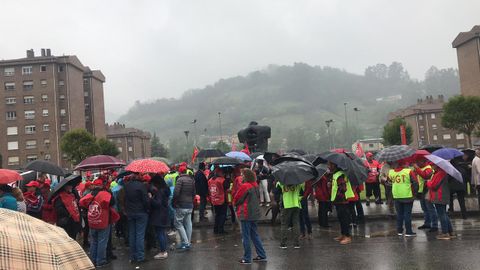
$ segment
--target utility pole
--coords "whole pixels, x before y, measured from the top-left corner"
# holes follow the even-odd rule
[[[345,142],[348,147],[349,143],[349,132],[348,123],[347,108],[347,104],[349,103],[345,102],[344,101],[345,118]]]
[[[189,153],[188,152],[188,145],[189,139],[188,141],[190,131],[188,130],[184,131],[184,133],[186,138],[186,142],[185,151],[188,158]]]
[[[223,137],[221,123],[221,112],[218,112],[219,123],[219,127],[220,141],[223,141]]]
[[[330,131],[330,125],[335,121],[332,119],[325,121],[325,123],[327,127],[327,132],[329,145],[330,151],[333,147],[333,143]]]

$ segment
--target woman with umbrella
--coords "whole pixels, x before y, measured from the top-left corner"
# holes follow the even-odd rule
[[[341,235],[335,238],[335,240],[341,242],[339,243],[343,245],[352,243],[352,238],[350,232],[350,221],[349,200],[355,197],[353,190],[348,178],[343,170],[338,167],[338,165],[330,161],[327,164],[329,172],[331,173],[331,192],[330,201],[334,204],[337,211],[337,215],[341,228]]]
[[[78,205],[80,199],[78,193],[74,189],[75,185],[79,183],[81,179],[81,175],[74,175],[63,180],[57,185],[51,196],[51,200],[54,206],[55,211],[57,218],[56,225],[64,229],[67,233],[72,239],[76,239],[76,237],[81,228],[80,217],[80,213]]]

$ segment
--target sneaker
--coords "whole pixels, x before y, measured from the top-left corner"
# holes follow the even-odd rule
[[[295,244],[294,247],[294,249],[300,249],[300,245],[299,244]]]
[[[270,207],[270,203],[268,203],[267,202],[266,207]]]
[[[399,236],[403,236],[403,232],[398,232],[397,235]]]
[[[446,234],[440,234],[436,236],[436,239],[441,240],[450,240],[451,238],[451,237],[448,233]]]
[[[417,234],[414,232],[410,232],[412,233],[406,233],[405,236],[408,237],[415,237]]]
[[[349,237],[347,236],[343,238],[339,243],[342,245],[350,244],[352,241],[352,237]]]
[[[310,240],[314,239],[313,238],[313,235],[311,233],[307,235],[307,239]]]
[[[158,254],[154,256],[154,259],[158,260],[167,259],[168,257],[168,253],[166,252],[162,252],[158,253]]]
[[[281,244],[280,247],[280,249],[287,249],[287,246],[285,244]]]
[[[374,202],[376,203],[374,204],[381,205],[384,203],[382,201],[378,200]]]
[[[430,228],[428,232],[438,232],[438,228]]]
[[[239,261],[240,264],[245,265],[249,265],[252,263],[248,261],[247,261],[243,259]]]
[[[419,229],[428,229],[432,228],[428,225],[424,224],[421,226],[417,228]]]
[[[256,257],[251,260],[254,262],[267,262],[267,258],[263,258],[259,256]]]
[[[111,261],[107,261],[106,263],[102,264],[96,266],[96,269],[99,269],[107,267],[111,264]]]
[[[188,245],[187,245],[183,243],[177,247],[177,250],[182,251],[188,250],[189,249]]]
[[[176,231],[172,230],[168,232],[167,235],[170,236],[174,236],[176,233]]]
[[[457,235],[455,233],[451,232],[452,233],[449,233],[450,238],[452,239],[457,238]]]

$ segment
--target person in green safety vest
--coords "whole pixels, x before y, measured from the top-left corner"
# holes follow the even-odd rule
[[[288,229],[291,224],[292,226],[292,232],[294,247],[296,249],[300,248],[299,240],[300,232],[299,228],[300,216],[301,201],[301,197],[300,193],[304,190],[304,184],[294,185],[285,185],[277,181],[276,188],[278,193],[281,194],[281,198],[283,207],[281,207],[281,240],[280,249],[287,249]]]
[[[418,197],[420,202],[421,208],[424,213],[424,224],[417,228],[420,229],[427,229],[431,232],[438,232],[438,219],[436,211],[433,204],[428,200],[426,198],[426,194],[428,194],[428,190],[426,186],[426,182],[432,178],[434,171],[432,167],[424,157],[413,164],[414,170],[417,175],[419,185],[417,198]]]
[[[335,206],[337,212],[337,216],[340,224],[341,230],[341,235],[334,239],[339,242],[343,245],[348,244],[352,242],[352,238],[350,232],[350,222],[351,220],[349,208],[349,199],[355,197],[352,187],[345,172],[340,169],[335,163],[328,162],[328,166],[329,176],[331,180],[331,193],[330,200]]]
[[[388,177],[392,183],[392,191],[395,207],[397,214],[397,232],[399,236],[402,236],[404,232],[403,227],[405,224],[405,237],[411,237],[416,236],[416,233],[412,229],[411,217],[413,204],[416,192],[418,189],[418,182],[414,172],[408,165],[401,162],[392,162]]]

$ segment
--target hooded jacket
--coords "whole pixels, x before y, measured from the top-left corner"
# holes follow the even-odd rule
[[[256,182],[246,182],[241,185],[236,193],[234,197],[234,202],[237,208],[237,215],[240,220],[249,221],[256,221],[260,219],[260,210],[259,206],[260,204],[259,197],[260,195],[258,185]]]
[[[445,172],[439,168],[435,170],[434,174],[431,180],[427,182],[427,184],[429,195],[429,199],[432,203],[437,204],[445,204],[443,205],[449,204],[450,200],[449,177]]]

